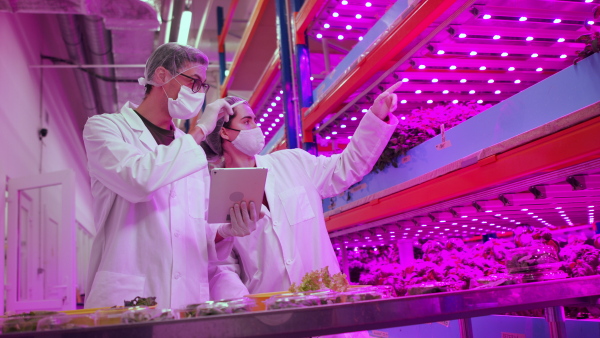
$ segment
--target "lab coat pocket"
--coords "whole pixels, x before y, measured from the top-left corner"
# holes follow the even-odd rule
[[[187,187],[187,193],[188,207],[189,215],[194,218],[205,218],[204,197],[204,181],[200,178],[188,176],[186,180]]]
[[[279,193],[279,197],[290,225],[294,225],[315,217],[314,212],[310,204],[306,190],[303,186],[298,186]]]
[[[90,292],[86,300],[85,308],[91,308],[111,306],[122,306],[125,300],[131,300],[138,296],[143,297],[149,296],[144,294],[145,276],[140,276],[108,271],[98,271],[95,276]]]

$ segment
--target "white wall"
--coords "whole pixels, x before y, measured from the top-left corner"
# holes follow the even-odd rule
[[[28,66],[41,64],[40,54],[67,58],[65,47],[58,30],[54,16],[33,14],[16,14],[0,12],[0,84],[0,164],[9,178],[13,178],[67,169],[74,170],[76,177],[76,220],[91,233],[95,233],[91,205],[91,197],[82,136],[82,127],[86,117],[79,98],[79,93],[72,74],[73,70],[65,70],[47,69],[43,71]],[[41,142],[38,138],[38,131],[42,126],[49,130],[48,136]]]

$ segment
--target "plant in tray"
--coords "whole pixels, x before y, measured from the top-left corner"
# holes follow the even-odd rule
[[[299,286],[294,281],[288,290],[292,293],[297,293],[307,291],[313,291],[325,289],[328,289],[336,291],[345,291],[348,287],[349,284],[346,275],[341,272],[333,275],[329,274],[328,266],[308,273],[303,278]]]
[[[373,171],[376,172],[380,171],[391,165],[396,168],[398,156],[405,155],[408,150],[441,133],[441,126],[444,125],[446,130],[455,126],[491,107],[488,103],[487,105],[478,104],[474,101],[467,102],[454,104],[449,102],[445,104],[438,105],[432,108],[426,107],[415,109],[403,120],[401,119],[396,130],[393,134],[384,151],[375,165]]]
[[[58,312],[46,311],[31,311],[31,312],[14,315],[10,315],[3,319],[2,324],[2,333],[21,332],[36,331],[38,323],[41,319],[51,316],[60,314]]]
[[[124,306],[126,307],[137,306],[153,306],[157,305],[156,298],[157,297],[147,297],[145,298],[138,296],[133,299],[133,300],[129,301],[125,300],[124,302]]]

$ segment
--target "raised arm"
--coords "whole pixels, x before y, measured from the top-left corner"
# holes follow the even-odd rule
[[[316,157],[304,152],[297,154],[302,156],[301,162],[304,166],[309,176],[313,179],[315,186],[323,198],[339,194],[355,183],[359,181],[371,170],[385,148],[398,123],[398,119],[392,113],[397,109],[397,97],[394,91],[401,85],[399,81],[377,97],[369,111],[365,114],[347,147],[339,154],[328,157],[321,156]]]
[[[189,134],[178,138],[168,146],[160,145],[153,151],[145,153],[131,144],[125,142],[119,129],[113,121],[103,116],[96,116],[89,119],[85,126],[83,136],[87,155],[90,174],[111,190],[133,203],[149,200],[154,192],[159,188],[183,178],[206,167],[207,163],[206,157],[202,149]]]

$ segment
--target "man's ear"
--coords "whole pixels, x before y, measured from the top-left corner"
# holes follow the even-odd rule
[[[155,71],[155,75],[157,82],[159,82],[161,85],[167,82],[169,75],[170,77],[170,72],[165,68],[161,66],[159,66]]]

